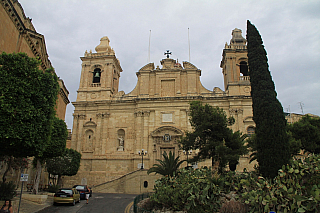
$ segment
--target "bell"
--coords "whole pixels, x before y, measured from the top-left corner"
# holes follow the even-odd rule
[[[96,72],[94,77],[97,78],[95,77],[99,78],[100,77],[99,72]]]

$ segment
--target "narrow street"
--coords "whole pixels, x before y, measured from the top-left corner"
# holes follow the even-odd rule
[[[66,204],[60,204],[56,206],[51,206],[44,209],[37,213],[94,213],[124,213],[126,208],[134,199],[136,195],[120,194],[94,193],[92,197],[89,200],[89,204],[86,204],[86,200],[82,200],[74,206]]]

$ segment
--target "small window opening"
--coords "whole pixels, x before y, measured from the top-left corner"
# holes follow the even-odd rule
[[[89,135],[89,139],[91,139],[91,135]]]
[[[240,74],[242,74],[242,76],[248,76],[249,75],[248,71],[248,67],[247,62],[243,61],[241,62],[240,63]]]
[[[93,83],[100,83],[101,71],[101,69],[100,68],[96,68],[93,73]]]
[[[250,138],[254,133],[255,135],[255,128],[253,127],[248,127],[247,130],[247,134]]]
[[[148,181],[144,181],[144,187],[147,188],[148,186]]]

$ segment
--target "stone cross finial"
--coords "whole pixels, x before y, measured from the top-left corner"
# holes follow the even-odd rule
[[[164,53],[165,56],[166,54],[168,59],[170,57],[168,56],[172,54],[172,53],[171,51],[170,53],[168,49],[167,52]]]

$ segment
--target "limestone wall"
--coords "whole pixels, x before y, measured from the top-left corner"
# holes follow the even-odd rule
[[[137,170],[135,171],[130,173],[112,181],[107,182],[93,187],[93,192],[110,193],[116,193],[135,194],[139,194],[148,192],[152,192],[154,187],[155,181],[160,178],[161,178],[161,175],[157,175],[153,174],[147,175],[147,170]]]

